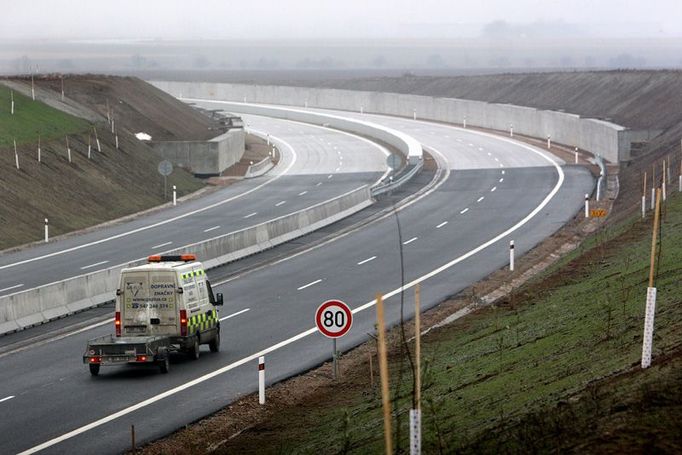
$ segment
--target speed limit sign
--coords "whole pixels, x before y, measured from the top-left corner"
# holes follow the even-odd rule
[[[350,330],[352,323],[352,313],[349,307],[344,302],[337,300],[328,300],[318,307],[315,316],[315,320],[317,327],[322,334],[329,338],[338,338],[343,336]]]

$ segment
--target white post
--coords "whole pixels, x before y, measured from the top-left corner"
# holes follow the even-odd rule
[[[409,413],[410,423],[410,455],[421,455],[421,409],[410,409]]]
[[[114,134],[115,132],[115,121],[112,115],[111,126],[111,133]]]
[[[64,92],[64,79],[62,75],[61,82],[61,100],[63,103],[65,95]]]
[[[264,356],[260,356],[259,359],[258,372],[259,370],[259,404],[264,405],[265,403],[265,363]]]
[[[270,145],[270,137],[269,132],[266,136],[267,144],[268,145]]]
[[[641,205],[642,218],[645,218],[646,214],[646,196],[642,194]]]
[[[173,206],[175,206],[177,205],[176,190],[176,185],[173,185]]]
[[[246,103],[246,99],[247,99],[245,95],[243,98],[243,102]]]
[[[70,163],[72,162],[71,157],[71,150],[69,144],[68,137],[66,137],[67,154],[68,158],[68,162]]]
[[[38,141],[38,151],[37,149],[38,155],[38,161],[40,164],[41,160],[41,155],[40,138]]]
[[[416,120],[417,116],[416,118],[416,109],[414,109],[413,112],[413,120]]]
[[[44,221],[44,240],[46,244],[49,240],[49,233],[48,218],[45,218]]]
[[[682,175],[680,175],[678,179],[678,192],[681,192],[682,194]]]
[[[585,194],[585,218],[589,218],[589,195],[587,194]]]
[[[547,148],[550,149],[551,149],[551,137],[549,134],[547,137]]]
[[[115,136],[115,147],[118,151],[119,147],[119,141],[117,133]]]
[[[463,121],[463,128],[466,128],[467,126],[467,120],[466,116],[464,116]]]
[[[578,147],[575,147],[575,164],[578,164],[579,162],[579,158]]]
[[[14,102],[13,91],[11,91],[11,115],[14,115]]]
[[[597,186],[596,201],[599,201],[601,197],[601,183],[603,180],[603,173],[601,170]]]
[[[513,126],[514,125],[510,124],[510,137],[513,137],[514,134],[513,133],[514,129],[513,131]]]
[[[271,151],[272,155],[272,158],[274,161],[275,157],[276,151],[274,146],[273,146]]]
[[[87,155],[88,159],[91,159],[91,139],[89,135],[88,147],[87,151]]]
[[[642,352],[641,367],[644,369],[649,367],[651,363],[652,344],[654,325],[654,321],[656,301],[656,295],[657,289],[654,287],[648,287],[647,292],[646,307],[644,329],[643,345]]]
[[[515,248],[514,244],[514,240],[510,240],[509,251],[510,271],[514,272],[514,261],[515,257],[514,248]]]
[[[308,101],[306,100],[304,104],[304,107],[307,108],[308,108]]]
[[[360,113],[363,114],[364,112],[364,108],[361,104],[360,109]]]
[[[652,211],[655,207],[655,188],[652,187],[651,192],[651,209]]]
[[[20,169],[19,162],[18,154],[16,144],[16,140],[14,139],[13,138],[15,157],[15,161],[16,167],[18,170]]]
[[[35,97],[34,82],[34,77],[32,73],[31,78],[31,86],[32,100],[35,101]]]

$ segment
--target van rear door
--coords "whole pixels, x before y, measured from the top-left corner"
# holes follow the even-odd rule
[[[133,271],[124,273],[121,279],[121,287],[123,291],[123,299],[121,307],[122,329],[124,336],[174,335],[179,332],[177,312],[176,293],[176,282],[175,273],[169,269],[161,271]]]

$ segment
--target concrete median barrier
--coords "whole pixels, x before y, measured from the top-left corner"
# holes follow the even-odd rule
[[[301,236],[355,213],[372,204],[369,186],[363,186],[335,198],[258,225],[174,250],[170,253],[195,252],[207,269],[213,268],[267,249]],[[0,334],[8,333],[46,322],[81,310],[103,304],[114,299],[121,268],[145,263],[145,258],[133,262],[80,276],[6,296],[0,297]]]

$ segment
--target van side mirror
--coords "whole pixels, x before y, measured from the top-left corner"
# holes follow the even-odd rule
[[[222,293],[218,293],[216,294],[216,298],[215,305],[218,306],[222,306],[223,304],[223,295]]]

